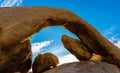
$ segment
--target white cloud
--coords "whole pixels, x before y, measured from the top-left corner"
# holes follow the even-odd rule
[[[54,46],[50,48],[49,48],[48,52],[50,52],[54,54],[58,55],[66,50],[67,49],[63,49],[65,48],[61,45],[57,45],[55,46]]]
[[[74,56],[75,55],[69,54],[65,56],[60,58],[59,59],[60,64],[58,65],[71,62],[75,62],[79,60]]]
[[[8,7],[17,6],[21,6],[22,4],[22,0],[5,0],[1,1],[0,7]]]
[[[34,43],[31,44],[33,54],[34,53],[40,52],[40,49],[45,47],[49,45],[54,41],[52,40],[48,40],[50,41],[46,41]]]

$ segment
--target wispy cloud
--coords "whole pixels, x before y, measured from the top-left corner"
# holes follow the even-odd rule
[[[46,47],[52,43],[54,41],[52,40],[48,40],[50,41],[46,41],[34,43],[31,44],[32,48],[32,52],[35,53],[40,52],[40,49]]]
[[[48,49],[47,51],[57,55],[59,56],[61,54],[63,54],[61,53],[67,50],[65,49],[64,48],[62,45],[57,45],[55,46],[54,46],[50,48],[49,47],[49,51]]]
[[[2,2],[1,0],[0,7],[10,7],[17,6],[21,6],[22,5],[22,1],[24,0],[3,0]]]
[[[108,29],[104,31],[103,30],[103,35],[106,36],[112,34],[116,28],[116,27],[113,26]]]
[[[41,54],[39,53],[43,50],[41,49],[47,47],[54,41],[52,40],[48,40],[50,41],[46,41],[34,43],[31,44],[32,54],[32,63],[34,61],[35,57],[39,54]]]
[[[107,36],[107,39],[113,43],[115,45],[120,48],[120,40],[119,36],[120,34],[116,31],[120,31],[118,30],[120,29],[115,26],[111,25],[112,26],[108,29],[104,31],[103,30],[103,34],[106,38]]]

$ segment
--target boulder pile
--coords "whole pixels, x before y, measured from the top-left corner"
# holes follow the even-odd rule
[[[64,35],[62,38],[62,41],[66,49],[68,50],[80,60],[84,60],[84,63],[74,63],[63,65],[65,67],[61,68],[59,65],[58,69],[62,69],[60,70],[56,70],[58,71],[54,73],[56,73],[81,73],[94,73],[96,72],[98,73],[100,69],[101,70],[105,70],[103,72],[101,71],[101,73],[120,73],[119,69],[120,67],[120,49],[100,34],[97,30],[84,20],[73,13],[67,10],[59,8],[43,7],[15,7],[11,8],[7,7],[9,8],[0,8],[0,73],[13,73],[18,72],[23,73],[27,73],[28,71],[31,67],[31,54],[32,56],[31,50],[31,46],[29,40],[31,36],[39,31],[44,28],[51,26],[58,25],[56,26],[61,26],[66,29],[75,34],[78,36],[79,40],[77,40],[68,36]],[[94,56],[96,54],[102,57],[101,61],[99,62],[90,61],[92,56]],[[45,65],[46,66],[57,66],[55,65],[59,63],[51,57],[51,59],[52,60],[48,60],[49,64],[51,64],[52,63],[52,65]],[[35,58],[40,57],[40,60],[47,58],[49,58],[49,56],[47,57],[46,55],[45,58],[43,53],[43,58],[41,58],[41,55]],[[70,72],[69,69],[74,70],[72,69],[76,69],[80,71],[75,72],[77,71]],[[98,68],[95,68],[97,64],[98,66]],[[64,72],[59,72],[61,71],[64,70]],[[93,71],[93,67],[94,69],[95,67],[94,72]],[[84,70],[79,70],[79,69],[83,69]],[[36,63],[36,61],[35,59],[35,62],[33,63]],[[37,63],[39,63],[38,60],[37,61]],[[52,62],[50,61],[53,60],[53,63]],[[46,64],[46,62],[42,63],[44,64],[45,63]],[[48,69],[48,71],[47,73],[50,71]],[[75,65],[72,67],[70,66]],[[91,59],[94,60],[94,59],[95,58]],[[84,64],[85,66],[85,67],[83,66]]]

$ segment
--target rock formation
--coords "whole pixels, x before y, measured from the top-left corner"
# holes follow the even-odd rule
[[[83,45],[82,44],[79,40],[75,39],[72,38],[66,35],[63,35],[62,38],[62,40],[64,47],[74,55],[77,57],[75,58],[78,58],[80,60],[89,60],[91,58],[92,54],[93,53],[89,52],[87,48]]]
[[[22,68],[19,68],[21,70],[17,70],[19,69],[16,67],[20,67],[19,65],[24,65],[22,66],[26,67],[27,64],[28,66],[26,70],[26,72],[29,68],[29,66],[31,62],[30,60],[31,58],[31,51],[28,46],[25,46],[27,40],[29,40],[29,37],[36,33],[40,30],[46,27],[51,26],[58,25],[63,27],[67,29],[72,32],[78,36],[80,40],[82,45],[85,46],[88,51],[103,56],[105,62],[111,63],[117,65],[119,68],[120,66],[120,49],[114,45],[99,33],[96,29],[79,17],[73,13],[69,11],[62,9],[58,8],[42,7],[15,7],[11,8],[7,7],[9,8],[1,8],[0,11],[0,72],[5,73],[4,71],[10,71],[8,70],[18,71],[24,72]],[[14,67],[15,67],[15,69],[11,68]],[[18,66],[18,62],[19,64]],[[29,62],[26,62],[27,61]]]
[[[16,72],[27,73],[28,71],[31,67],[31,54],[32,54],[31,50],[31,46],[29,40],[25,42],[14,46],[13,47],[5,48],[1,48],[0,51],[1,51],[0,56],[0,60],[1,58],[0,63],[0,73],[12,73]]]
[[[57,57],[51,53],[44,53],[46,54],[41,55],[43,54],[40,54],[36,57],[32,67],[33,73],[40,73],[44,72],[44,71],[49,69],[52,68],[56,67],[57,65],[58,63],[59,65],[59,61]]]
[[[76,62],[64,64],[55,68],[49,70],[42,73],[120,73],[120,70],[114,65],[103,62],[101,62],[87,61],[86,62],[84,61],[80,62]]]
[[[63,35],[61,40],[62,40],[64,47],[75,56],[75,57],[81,61],[82,60],[88,60],[99,61],[103,61],[104,59],[104,57],[100,55],[94,54],[94,53],[89,51],[89,49],[88,49],[82,44],[80,40],[76,39],[73,38],[66,35]]]

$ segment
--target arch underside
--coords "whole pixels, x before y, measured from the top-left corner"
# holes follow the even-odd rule
[[[119,48],[115,46],[98,32],[97,30],[88,23],[73,13],[67,10],[62,9],[58,8],[42,7],[16,7],[14,8],[4,8],[0,9],[0,49],[6,49],[7,47],[11,47],[15,45],[20,43],[24,43],[26,39],[27,38],[31,36],[36,33],[42,29],[46,28],[47,27],[56,25],[61,26],[67,29],[78,36],[81,41],[82,44],[87,47],[88,50],[94,53],[99,54],[105,57],[109,57],[113,59],[113,63],[117,65],[119,64],[120,66],[120,58],[119,56],[120,52]]]

